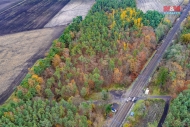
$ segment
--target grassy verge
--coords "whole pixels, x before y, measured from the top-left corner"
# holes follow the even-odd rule
[[[144,107],[145,105],[144,104],[144,100],[141,100],[137,101],[137,102],[131,112],[134,112],[134,116],[131,116],[127,117],[126,122],[124,125],[125,126],[130,126],[128,127],[132,126],[132,127],[136,126],[139,122],[140,120],[141,122],[141,120],[144,116],[145,115],[146,115]]]
[[[86,97],[85,100],[102,100],[102,96],[101,92],[97,92],[99,93],[94,93]]]
[[[134,107],[131,112],[135,113],[134,114],[134,116],[128,116],[124,125],[124,127],[140,127],[142,126],[153,127],[153,125],[156,125],[157,127],[158,122],[161,117],[164,107],[164,101],[160,99],[149,99],[145,100],[141,100],[137,101],[137,102],[134,106]],[[129,115],[131,115],[130,113]]]
[[[119,90],[123,90],[128,89],[130,88],[126,88],[125,85],[119,84],[115,84],[111,85],[111,86],[112,87],[101,89],[106,91]],[[95,92],[85,98],[85,100],[102,100],[102,92]],[[109,93],[108,94],[109,96]]]
[[[111,85],[111,87],[107,88],[109,91],[114,90],[122,90],[126,89],[126,86],[122,84],[115,84]]]

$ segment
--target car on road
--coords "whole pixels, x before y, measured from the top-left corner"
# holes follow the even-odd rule
[[[132,97],[134,98],[130,101],[135,102],[139,99],[137,97]]]
[[[128,97],[128,100],[131,101],[133,99],[130,97]]]
[[[133,99],[130,97],[129,96],[126,100],[126,102],[131,101]]]

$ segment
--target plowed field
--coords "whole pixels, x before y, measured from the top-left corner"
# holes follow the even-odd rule
[[[59,12],[62,8],[62,7],[66,5],[70,0],[24,0],[26,1],[22,1],[21,3],[9,8],[10,9],[4,9],[6,10],[0,12],[0,35],[2,35],[19,32],[24,31],[26,31],[36,29],[43,28],[45,24]]]

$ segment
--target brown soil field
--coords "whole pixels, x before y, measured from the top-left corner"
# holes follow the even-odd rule
[[[1,11],[5,10],[3,9],[13,5],[14,7],[16,3],[17,4],[25,0],[1,0],[0,3],[0,11]]]
[[[0,14],[0,35],[2,35],[19,32],[26,31],[30,30],[43,28],[45,24],[47,24],[51,18],[52,19],[69,1],[70,0],[28,0],[21,2],[21,3],[7,9],[4,9],[4,11],[1,11]]]
[[[23,32],[1,36],[0,37],[0,95],[1,93],[0,100],[0,104],[6,100],[11,94],[14,90],[15,87],[20,84],[21,81],[27,73],[28,72],[28,68],[32,66],[39,58],[43,58],[44,57],[44,53],[47,52],[53,40],[57,38],[61,35],[63,30],[66,26],[60,26],[58,27],[50,28],[46,28],[42,29]]]
[[[45,52],[47,52],[52,43],[52,41],[60,36],[68,23],[72,22],[72,19],[79,15],[85,16],[90,8],[96,0],[47,0],[24,0],[18,1],[20,0],[14,0],[15,4],[13,5],[9,3],[10,6],[6,5],[4,10],[0,12],[0,28],[1,26],[0,33],[0,104],[4,103],[6,100],[12,93],[17,85],[21,84],[20,83],[27,73],[29,68],[40,58],[44,57]],[[48,26],[53,28],[44,28],[42,27],[46,24],[52,24]],[[13,2],[13,0],[2,0],[8,2]],[[31,29],[38,29],[36,31]],[[67,5],[67,1],[70,1]],[[19,32],[21,31],[27,31],[25,32]],[[43,29],[39,29],[38,28],[43,28]],[[4,6],[0,6],[0,8]],[[58,16],[56,15],[58,12]]]
[[[95,2],[95,0],[70,0],[70,2],[66,5],[51,19],[45,26],[46,27],[52,27],[56,26],[70,24],[68,23],[72,22],[73,18],[75,18],[77,16],[82,16],[83,18],[84,20],[84,18],[92,6]]]

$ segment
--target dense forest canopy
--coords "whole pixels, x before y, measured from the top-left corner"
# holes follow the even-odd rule
[[[169,127],[186,127],[190,126],[190,100],[189,102],[190,94],[190,61],[190,48],[189,39],[188,35],[190,34],[190,17],[188,17],[184,26],[183,30],[181,32],[180,39],[170,47],[167,51],[165,55],[165,59],[167,60],[165,64],[165,69],[166,67],[169,69],[168,78],[162,87],[164,90],[168,90],[171,95],[172,93],[172,95],[174,99],[171,103],[168,115],[164,124],[164,126]]]
[[[60,126],[71,127],[80,126],[78,127],[95,126],[99,126],[102,116],[96,113],[103,114],[99,107],[91,103],[84,103],[84,98],[95,92],[99,92],[105,87],[111,87],[111,85],[115,83],[127,86],[135,79],[147,60],[148,58],[155,49],[156,43],[156,39],[154,31],[152,27],[156,27],[163,17],[161,14],[156,12],[143,14],[143,12],[137,9],[134,0],[97,0],[96,2],[83,21],[81,16],[76,17],[73,21],[64,31],[60,38],[54,41],[50,50],[44,59],[40,59],[29,71],[29,72],[13,94],[11,100],[3,106],[0,107],[0,126],[40,126],[49,127],[53,126],[60,127]],[[148,26],[144,26],[145,22]],[[77,101],[82,100],[81,103]]]
[[[190,90],[187,90],[179,94],[177,98],[173,101],[170,107],[170,111],[167,117],[165,124],[165,126],[170,127],[186,127],[190,126],[190,99],[189,100],[190,96]]]

